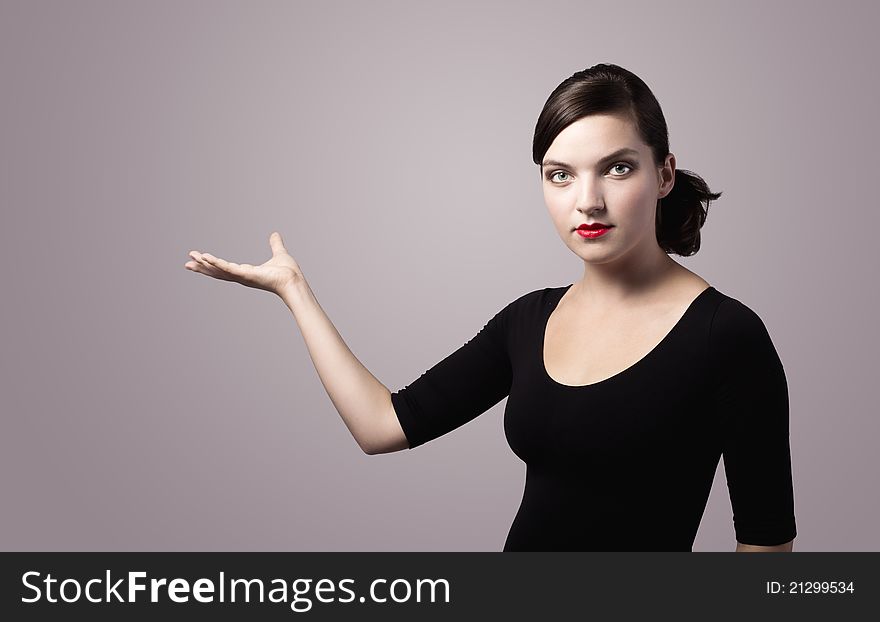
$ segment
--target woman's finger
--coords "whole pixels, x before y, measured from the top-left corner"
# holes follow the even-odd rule
[[[210,264],[204,261],[202,254],[197,251],[192,251],[189,253],[189,257],[201,265],[205,267],[210,267]]]
[[[187,269],[197,273],[208,274],[207,270],[202,266],[202,264],[197,261],[193,260],[186,263],[185,266]]]
[[[273,256],[277,256],[279,254],[286,254],[287,252],[282,239],[281,235],[278,231],[274,231],[269,238],[270,245],[272,252]]]
[[[241,265],[221,259],[207,253],[202,253],[201,257],[211,265],[225,272],[238,276],[244,276],[246,271]]]
[[[204,254],[193,251],[189,255],[198,265],[201,269],[198,271],[200,272],[218,279],[225,280],[230,280],[228,275],[224,273],[224,271],[213,265],[204,258]]]
[[[197,256],[197,260],[201,266],[203,266],[208,274],[216,275],[221,272],[218,268],[214,266],[204,258],[204,254]]]

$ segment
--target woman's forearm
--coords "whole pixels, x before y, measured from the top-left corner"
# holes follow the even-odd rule
[[[361,449],[368,454],[405,449],[408,445],[403,436],[388,438],[395,430],[389,430],[389,416],[393,411],[389,390],[354,356],[317,300],[305,279],[301,279],[278,294],[292,312],[299,327],[313,363],[328,396]]]
[[[783,544],[772,546],[761,546],[744,544],[737,542],[735,552],[793,552],[793,540]]]

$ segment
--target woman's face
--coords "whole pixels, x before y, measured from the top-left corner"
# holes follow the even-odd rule
[[[655,167],[650,147],[642,142],[630,121],[623,116],[602,114],[584,117],[566,127],[555,139],[544,156],[542,164],[542,184],[545,202],[558,233],[567,246],[585,261],[598,264],[611,262],[635,250],[648,253],[659,249],[655,229],[655,212],[657,200],[669,193],[674,182],[674,156],[670,153],[666,159],[667,173],[661,176],[662,167]],[[612,226],[605,234],[594,238],[583,237],[575,230],[580,224],[600,222]],[[629,149],[633,151],[611,156],[620,149]]]

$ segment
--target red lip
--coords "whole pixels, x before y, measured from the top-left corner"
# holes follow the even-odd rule
[[[613,226],[602,223],[596,223],[586,223],[582,224],[577,227],[578,230],[595,230],[611,228]]]
[[[610,231],[611,227],[606,227],[608,228],[603,228],[594,230],[586,228],[580,228],[575,231],[580,236],[584,238],[593,239],[605,236]]]

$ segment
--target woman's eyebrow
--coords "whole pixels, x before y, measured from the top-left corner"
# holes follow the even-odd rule
[[[630,148],[623,148],[605,156],[599,160],[598,165],[601,165],[609,161],[625,155],[640,155],[637,150]],[[560,161],[549,159],[551,160],[546,160],[542,163],[542,167],[551,166],[559,166],[571,169],[575,167]]]

